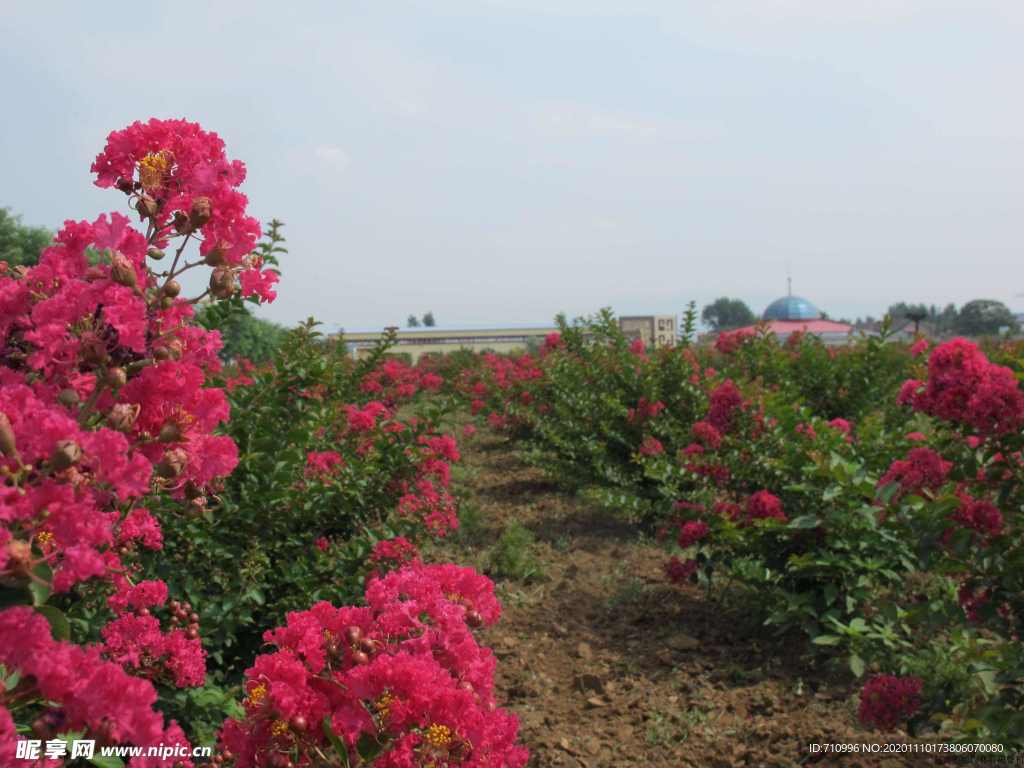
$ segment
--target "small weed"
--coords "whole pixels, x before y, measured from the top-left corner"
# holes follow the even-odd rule
[[[488,559],[490,575],[526,582],[543,576],[541,566],[533,552],[534,534],[519,522],[513,521],[507,525],[495,545],[491,548]]]

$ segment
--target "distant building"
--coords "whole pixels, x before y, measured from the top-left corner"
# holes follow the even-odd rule
[[[791,294],[775,300],[764,311],[761,323],[739,329],[742,333],[753,333],[765,327],[773,333],[783,342],[796,332],[810,333],[819,336],[826,344],[835,345],[847,343],[855,328],[849,324],[824,319],[823,314],[814,304],[803,298]]]
[[[499,353],[505,353],[517,350],[525,350],[531,346],[541,344],[547,335],[559,332],[556,326],[532,326],[516,328],[441,328],[435,327],[403,329],[397,331],[397,344],[388,351],[392,354],[408,354],[413,364],[424,354],[445,354],[460,350],[483,351],[488,350]],[[343,334],[345,343],[355,356],[366,355],[385,334],[381,331],[347,332]]]
[[[653,316],[625,316],[619,318],[620,329],[627,336],[641,339],[647,347],[661,348],[674,346],[676,341],[676,317],[672,315],[657,315]]]
[[[422,356],[428,354],[446,354],[460,350],[503,353],[526,350],[540,345],[549,334],[558,333],[558,327],[551,325],[539,325],[514,328],[443,328],[433,327],[400,329],[396,331],[397,344],[389,350],[390,354],[408,354],[413,364]],[[625,316],[619,319],[620,328],[627,337],[642,339],[647,347],[674,346],[676,339],[676,319],[674,315]],[[366,355],[385,335],[384,331],[343,332],[344,342],[355,357]]]

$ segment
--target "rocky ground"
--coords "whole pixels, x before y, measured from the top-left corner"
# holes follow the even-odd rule
[[[502,620],[482,637],[497,654],[499,697],[521,718],[523,739],[532,752],[531,766],[722,768],[729,766],[924,766],[941,764],[928,754],[855,756],[810,753],[809,743],[907,743],[905,733],[877,736],[857,727],[855,687],[848,678],[831,680],[802,657],[803,645],[770,638],[738,609],[710,601],[698,587],[673,587],[662,576],[663,553],[630,526],[560,490],[541,473],[519,461],[503,438],[482,434],[470,442],[454,483],[463,500],[465,521],[462,533],[446,545],[443,555],[492,573],[505,609]],[[533,543],[500,542],[501,533],[519,523],[532,533]],[[982,761],[961,761],[960,765],[985,765]]]

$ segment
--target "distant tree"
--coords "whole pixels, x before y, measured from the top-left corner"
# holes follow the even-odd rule
[[[21,222],[21,217],[12,213],[9,208],[0,208],[0,260],[5,261],[11,266],[34,266],[38,261],[41,251],[51,243],[52,233],[45,228],[24,226]]]
[[[914,317],[919,317],[917,323],[929,316],[928,308],[923,304],[911,304],[904,302],[899,302],[889,306],[887,313],[892,319],[895,327],[899,327],[906,320],[914,320]]]
[[[955,333],[959,320],[959,313],[955,304],[949,302],[941,311],[936,313],[934,320],[937,333],[941,335]]]
[[[278,324],[265,319],[256,317],[243,306],[218,324],[223,346],[220,354],[223,360],[229,361],[239,358],[245,358],[258,365],[270,360],[280,345],[286,332],[285,328]],[[199,313],[201,323],[203,312],[209,308],[205,307]]]
[[[1002,328],[1007,328],[1013,331],[1017,330],[1018,324],[1016,318],[1006,305],[999,301],[987,299],[978,299],[966,303],[960,310],[955,328],[958,333],[974,336],[998,334]]]
[[[410,314],[407,319],[407,328],[413,328],[420,327],[421,324],[418,318],[414,315]]]
[[[701,315],[702,322],[710,327],[715,331],[719,331],[749,325],[755,322],[756,317],[747,304],[741,300],[721,297],[703,308]]]
[[[423,315],[422,322],[423,327],[434,327],[436,324],[434,316],[432,312],[433,311],[429,311]]]

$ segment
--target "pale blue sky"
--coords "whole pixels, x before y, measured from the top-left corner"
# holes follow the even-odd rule
[[[232,156],[246,161],[252,213],[285,220],[290,249],[277,301],[261,314],[288,323],[310,315],[354,329],[379,327],[431,308],[444,325],[546,322],[558,311],[587,313],[609,304],[622,313],[678,312],[687,300],[739,295],[757,311],[784,290],[788,264],[796,290],[835,315],[879,314],[891,300],[957,301],[990,296],[1024,311],[1024,101],[1024,4],[1017,0],[622,0],[460,0],[297,3],[50,3],[1,1],[6,108],[0,126],[0,203],[22,213],[27,223],[56,227],[65,218],[90,218],[124,204],[121,195],[92,188],[88,168],[109,130],[152,116],[187,117],[224,136]]]

